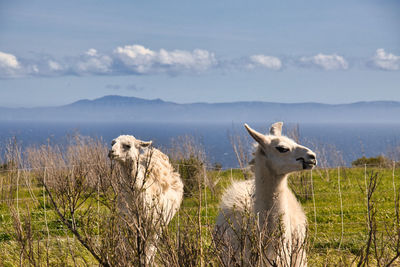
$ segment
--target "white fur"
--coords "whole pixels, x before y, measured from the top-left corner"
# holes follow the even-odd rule
[[[159,150],[154,148],[149,148],[152,142],[146,142],[139,140],[132,136],[128,135],[122,135],[112,141],[112,147],[109,154],[110,158],[115,160],[121,164],[123,170],[127,172],[128,176],[135,180],[134,188],[142,191],[144,200],[147,207],[151,209],[155,221],[161,218],[164,225],[168,224],[178,210],[181,204],[183,196],[183,184],[178,173],[174,171],[168,157]],[[126,193],[122,192],[121,196],[123,200],[119,201],[120,206],[129,205],[129,189]],[[156,250],[155,245],[151,245],[147,254],[149,261],[154,257]],[[119,207],[124,213],[124,207]],[[155,225],[153,227],[161,227]],[[155,232],[159,232],[157,229]]]
[[[251,180],[234,182],[224,193],[220,206],[221,210],[216,223],[216,232],[218,237],[230,243],[235,250],[239,248],[237,232],[240,232],[240,226],[243,221],[243,214],[250,211],[253,219],[259,218],[259,222],[253,223],[265,228],[271,235],[276,232],[279,225],[283,227],[283,234],[280,240],[274,240],[267,248],[265,252],[268,259],[279,266],[307,266],[305,251],[303,247],[307,224],[306,217],[301,206],[287,185],[288,174],[305,169],[312,169],[316,164],[316,158],[314,153],[306,147],[296,144],[293,140],[281,135],[282,123],[274,123],[270,130],[270,135],[264,135],[257,132],[246,125],[245,126],[249,133],[257,142],[254,164],[255,179]],[[288,151],[278,151],[277,147],[287,149]],[[296,251],[295,246],[301,246]],[[245,251],[246,258],[249,252]],[[228,256],[224,260],[229,261]]]

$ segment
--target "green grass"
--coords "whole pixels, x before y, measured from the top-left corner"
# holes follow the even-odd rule
[[[309,226],[310,250],[308,257],[310,266],[348,264],[352,261],[366,243],[367,233],[365,179],[364,168],[341,168],[339,175],[337,169],[321,170],[314,170],[312,177],[313,182],[311,185],[311,172],[305,172],[292,175],[289,184],[301,202],[308,219]],[[35,240],[39,240],[39,246],[45,247],[48,233],[50,237],[49,243],[51,258],[54,265],[64,262],[73,265],[72,259],[68,258],[67,250],[72,248],[79,257],[90,264],[95,264],[94,259],[79,244],[66,229],[48,203],[48,198],[46,205],[46,215],[43,200],[43,189],[35,185],[30,193],[26,187],[22,186],[18,191],[18,209],[22,217],[28,214],[31,219]],[[391,223],[395,215],[395,196],[394,189],[398,195],[400,170],[395,171],[395,190],[393,186],[393,176],[392,169],[379,169],[367,168],[367,180],[372,171],[379,173],[379,182],[374,199],[377,211],[378,231],[383,234],[386,226]],[[201,194],[201,221],[203,225],[212,226],[218,213],[218,204],[223,191],[234,180],[244,179],[240,170],[227,170],[222,172],[211,171],[207,173],[208,178],[214,182],[219,181],[213,189],[203,187]],[[5,202],[6,195],[2,193],[0,204],[0,266],[14,266],[19,264],[19,248],[15,239],[15,232],[9,209]],[[195,194],[185,198],[178,216],[191,216],[196,221],[199,204],[199,194]],[[177,215],[170,225],[172,230],[177,229]],[[205,245],[209,243],[210,233],[204,230]],[[16,193],[12,198],[16,201]],[[340,180],[340,195],[339,192],[339,178]]]
[[[313,181],[311,185],[311,172],[305,172],[292,175],[289,182],[290,186],[299,199],[308,218],[309,228],[309,236],[311,247],[311,252],[308,256],[310,265],[321,265],[327,262],[334,265],[350,263],[355,258],[366,243],[367,237],[367,209],[365,179],[365,174],[368,181],[371,172],[377,172],[379,177],[379,183],[373,199],[377,210],[376,217],[379,233],[385,233],[385,227],[392,222],[395,215],[395,207],[392,169],[368,168],[365,173],[363,168],[341,168],[338,175],[338,169],[321,170],[313,171]],[[207,221],[201,220],[205,224],[213,224],[218,213],[218,202],[223,191],[231,182],[231,173],[229,169],[216,176],[215,172],[208,175],[214,180],[220,178],[220,182],[213,195],[210,190],[202,194],[202,215],[205,216],[205,207],[207,203]],[[198,198],[193,197],[184,201],[184,210],[191,209],[190,215],[196,216],[197,212]],[[398,194],[400,170],[395,170],[395,189]],[[239,170],[233,170],[232,175],[235,180],[244,178]],[[340,180],[340,195],[339,192],[339,178]],[[186,212],[180,211],[181,216]]]

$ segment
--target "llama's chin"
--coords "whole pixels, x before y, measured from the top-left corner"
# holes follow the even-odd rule
[[[315,164],[311,162],[304,162],[304,160],[302,164],[303,166],[303,170],[309,170],[314,168],[315,166]]]
[[[110,160],[122,162],[122,161],[119,156],[114,154],[114,153],[110,151],[108,155],[108,156]]]
[[[112,160],[116,158],[116,157],[111,150],[110,152],[109,150],[108,157]]]
[[[300,161],[302,165],[303,170],[308,170],[313,169],[316,165],[316,160],[307,161],[303,159],[305,158],[298,158],[297,161]]]

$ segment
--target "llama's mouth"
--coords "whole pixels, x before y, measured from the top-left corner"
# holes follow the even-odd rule
[[[115,155],[114,155],[112,150],[110,150],[108,154],[108,156],[111,160],[115,158]]]
[[[305,159],[301,157],[302,158],[297,158],[296,161],[301,161],[303,169],[304,170],[308,170],[314,168],[316,164],[315,160],[307,161],[305,161]]]

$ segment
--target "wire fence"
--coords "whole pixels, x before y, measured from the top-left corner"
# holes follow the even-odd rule
[[[396,212],[400,182],[400,171],[394,162],[390,167],[386,166],[366,165],[356,168],[340,167],[329,169],[317,169],[292,175],[290,179],[290,186],[302,204],[308,218],[309,230],[314,243],[326,244],[330,243],[335,249],[342,250],[352,242],[357,242],[357,238],[364,239],[369,226],[369,219],[370,207],[367,202],[368,198],[368,185],[370,177],[373,173],[378,173],[380,177],[380,182],[375,201],[379,211],[376,223],[383,229],[388,225]],[[19,216],[30,216],[33,227],[32,231],[38,234],[38,238],[56,239],[73,238],[72,234],[68,231],[49,204],[45,190],[44,185],[39,183],[30,173],[40,168],[26,168],[10,170],[0,170],[0,247],[2,242],[14,242],[12,235],[13,224],[10,212],[7,208],[7,203],[14,202]],[[204,166],[203,178],[199,179],[201,183],[200,191],[189,198],[198,204],[191,205],[184,204],[174,220],[178,232],[181,218],[199,212],[199,204],[201,215],[201,224],[205,227],[212,227],[218,212],[218,205],[222,192],[228,187],[231,181],[244,178],[240,173],[248,169],[220,169],[209,166]],[[100,191],[98,187],[97,192],[97,213],[101,214],[100,201]],[[175,164],[177,170],[186,166],[192,166],[188,164]],[[14,180],[6,179],[11,173],[18,174],[13,176]],[[217,191],[210,186],[210,180],[218,189]],[[11,197],[8,193],[11,189],[15,190]],[[74,166],[65,166],[66,170]],[[96,228],[102,227],[98,222]],[[44,180],[46,184],[46,170]],[[31,209],[26,207],[36,207]]]

